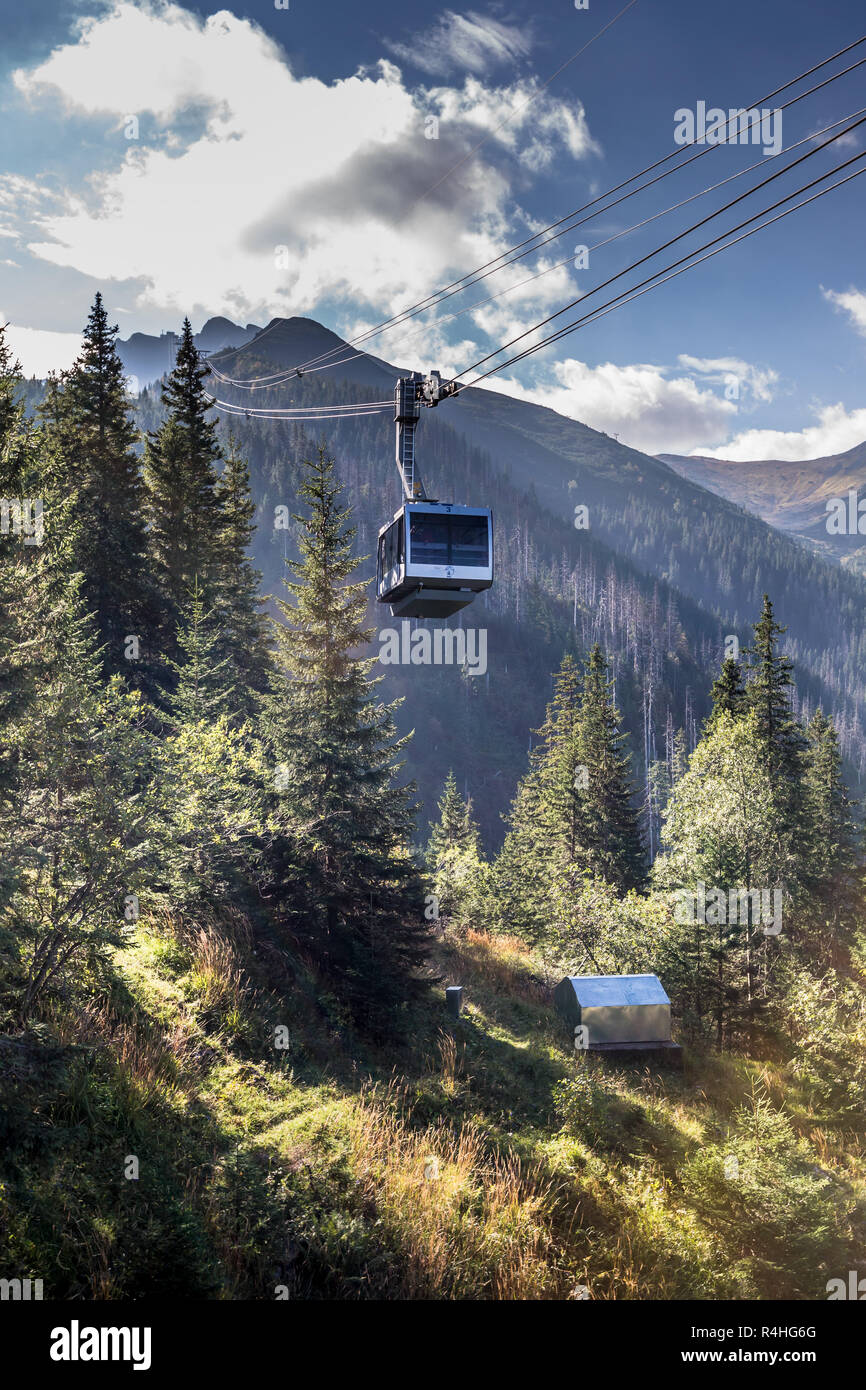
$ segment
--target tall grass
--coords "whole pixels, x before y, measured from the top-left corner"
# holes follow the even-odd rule
[[[517,936],[493,936],[478,930],[470,929],[462,936],[449,936],[448,941],[457,969],[486,986],[534,1002],[547,1002],[547,988],[532,972],[533,960],[527,945]]]
[[[351,1167],[364,1202],[375,1210],[389,1243],[401,1253],[401,1284],[389,1296],[409,1299],[442,1298],[535,1299],[563,1293],[566,1272],[560,1269],[554,1229],[558,1199],[557,1184],[535,1164],[525,1164],[514,1154],[495,1153],[479,1127],[471,1122],[453,1128],[443,1121],[414,1129],[403,1106],[404,1096],[393,1085],[384,1096],[370,1090],[356,1105],[350,1128]],[[452,1063],[446,1052],[446,1068]]]

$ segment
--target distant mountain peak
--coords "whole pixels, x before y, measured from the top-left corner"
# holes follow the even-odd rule
[[[164,330],[158,335],[135,332],[126,340],[118,339],[117,348],[127,374],[132,377],[134,386],[144,387],[158,380],[174,366],[175,343],[179,340],[179,330]],[[222,316],[213,316],[204,323],[200,332],[194,335],[195,346],[209,354],[228,348],[240,348],[262,331],[258,325],[248,324],[243,327]]]

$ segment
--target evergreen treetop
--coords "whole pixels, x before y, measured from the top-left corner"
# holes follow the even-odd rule
[[[742,667],[734,657],[726,657],[723,662],[720,674],[712,685],[713,710],[710,716],[711,720],[722,712],[736,717],[744,713],[748,705],[743,679]]]

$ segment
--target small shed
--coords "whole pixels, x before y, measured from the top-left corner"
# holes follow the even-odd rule
[[[554,991],[554,1003],[558,1011],[572,1029],[582,1025],[587,1029],[586,1044],[589,1049],[636,1043],[662,1046],[671,1044],[670,1000],[656,975],[565,977]]]

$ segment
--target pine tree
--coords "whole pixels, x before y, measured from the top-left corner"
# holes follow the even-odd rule
[[[463,920],[476,904],[482,870],[479,833],[473,818],[471,799],[464,800],[459,793],[454,772],[450,769],[438,806],[440,814],[438,822],[432,825],[426,855],[427,867],[432,879],[439,910],[442,915]]]
[[[295,604],[279,601],[285,622],[276,628],[279,670],[266,704],[264,727],[276,765],[277,787],[271,890],[277,917],[314,958],[358,1022],[379,1035],[394,1031],[407,1001],[418,987],[417,972],[424,958],[423,892],[408,850],[413,826],[410,788],[394,785],[395,759],[406,740],[394,740],[393,706],[384,706],[374,697],[373,660],[356,655],[372,634],[364,627],[367,581],[350,582],[359,562],[353,558],[350,510],[342,506],[332,461],[321,448],[316,459],[307,463],[299,494],[310,513],[301,518],[300,556],[294,581],[284,581]]]
[[[47,490],[55,495],[70,492],[75,500],[70,529],[71,568],[84,574],[82,597],[87,608],[94,613],[105,675],[121,674],[133,683],[150,685],[154,674],[154,661],[147,656],[152,649],[159,620],[157,597],[150,577],[147,551],[144,486],[136,450],[137,432],[129,415],[124,369],[116,348],[117,327],[109,325],[101,294],[97,292],[84,332],[82,351],[68,374],[51,391],[43,417]],[[141,664],[129,660],[127,638],[137,636],[142,654]]]
[[[167,652],[174,657],[173,637],[177,616],[197,580],[211,603],[217,589],[220,518],[216,465],[221,455],[214,421],[208,418],[212,406],[202,386],[208,370],[200,365],[189,319],[185,319],[174,368],[161,389],[166,416],[158,430],[148,436],[145,455],[150,543],[158,581],[171,615],[163,643]]]
[[[714,719],[719,713],[725,713],[737,718],[747,709],[747,699],[743,682],[741,665],[732,657],[725,657],[720,674],[712,686],[713,709],[710,718]]]
[[[248,465],[238,450],[234,437],[230,436],[224,469],[217,485],[216,494],[219,511],[219,524],[217,536],[216,602],[221,628],[218,651],[231,667],[234,687],[235,709],[244,716],[252,715],[257,705],[256,696],[266,691],[270,660],[259,594],[261,576],[249,560],[249,549],[255,530],[255,504],[252,500]]]
[[[610,881],[624,891],[639,886],[645,877],[644,859],[629,769],[630,756],[622,751],[625,738],[620,726],[620,716],[613,704],[612,686],[607,663],[600,646],[595,644],[585,665],[576,740],[580,763],[587,769],[587,786],[580,794],[578,835],[591,872]]]

